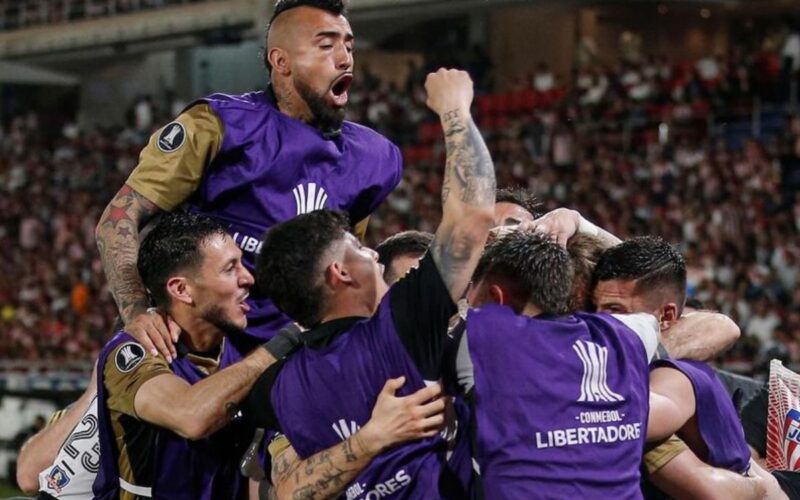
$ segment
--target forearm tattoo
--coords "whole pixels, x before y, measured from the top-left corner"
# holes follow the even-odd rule
[[[139,243],[138,238],[139,228],[159,211],[158,207],[125,184],[115,196],[102,214],[97,231],[97,245],[111,292],[118,306],[121,315],[126,324],[138,312],[144,311],[148,305],[145,289],[138,274],[136,266]]]
[[[470,117],[455,109],[443,114],[443,123],[447,153],[447,159],[443,181],[442,192],[443,209],[447,210],[446,205],[451,196],[461,204],[485,208],[494,206],[496,181],[493,162],[479,130]],[[478,239],[475,232],[451,224],[439,226],[431,251],[444,281],[449,289],[461,280],[471,257],[477,252],[481,251],[483,240]]]
[[[485,143],[477,127],[470,117],[465,118],[459,110],[446,111],[443,116],[447,158],[443,182],[442,201],[446,202],[451,193],[456,193],[460,202],[471,204],[485,206],[493,205],[496,183],[493,163]]]
[[[273,463],[272,474],[274,485],[288,482],[293,485],[292,498],[299,500],[310,500],[334,497],[342,493],[347,485],[353,480],[366,464],[357,464],[365,457],[360,457],[353,449],[350,438],[343,442],[336,448],[325,450],[312,456],[305,460],[301,460],[292,449],[279,455]]]

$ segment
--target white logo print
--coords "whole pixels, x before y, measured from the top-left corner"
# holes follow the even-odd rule
[[[296,201],[297,215],[300,215],[324,208],[328,196],[323,187],[312,182],[305,185],[301,184],[297,186],[292,190]]]
[[[115,363],[120,372],[127,373],[137,366],[144,359],[145,355],[143,347],[137,343],[132,342],[128,342],[121,347],[117,352],[115,356]]]
[[[573,345],[573,349],[577,354],[583,365],[584,370],[581,385],[581,395],[577,402],[604,402],[623,401],[624,398],[610,389],[607,384],[607,374],[608,348],[604,347],[592,342],[586,342],[578,340]]]
[[[180,127],[178,126],[173,126],[170,130],[168,134],[164,137],[164,139],[169,145],[173,144],[177,136],[181,131]]]
[[[185,141],[186,136],[186,132],[182,124],[178,122],[172,122],[163,128],[156,142],[159,149],[165,153],[170,153],[175,151],[182,146]]]
[[[361,427],[354,421],[350,421],[349,427],[347,423],[344,419],[340,419],[339,421],[332,424],[332,428],[342,440],[346,440],[357,432]]]

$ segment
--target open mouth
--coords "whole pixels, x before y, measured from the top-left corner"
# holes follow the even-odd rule
[[[242,309],[244,313],[246,313],[250,311],[250,307],[248,303],[246,301],[249,296],[249,292],[248,294],[246,294],[240,299],[239,304],[240,308]]]
[[[348,98],[348,91],[352,83],[353,79],[352,73],[345,73],[332,83],[330,91],[335,105],[340,106],[346,105]]]

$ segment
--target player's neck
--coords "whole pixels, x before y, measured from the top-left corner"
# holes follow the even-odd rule
[[[176,317],[175,320],[181,328],[181,341],[193,352],[204,352],[209,351],[220,345],[223,340],[224,334],[219,328],[203,319],[195,317]]]
[[[528,303],[522,308],[521,315],[530,317],[534,317],[538,316],[543,311],[534,304]]]
[[[275,79],[272,84],[274,94],[277,107],[282,113],[305,123],[311,124],[313,120],[313,115],[305,101],[300,97],[295,88],[286,81],[279,79]]]
[[[352,292],[346,292],[336,296],[332,297],[330,306],[323,315],[321,323],[347,317],[371,317],[374,313],[376,309],[376,303],[366,300],[359,300],[360,298],[352,295]]]

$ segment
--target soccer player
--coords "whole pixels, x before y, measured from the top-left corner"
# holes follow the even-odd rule
[[[147,496],[166,498],[236,498],[247,493],[238,463],[253,431],[238,414],[238,405],[265,368],[294,349],[292,339],[281,333],[244,358],[227,339],[246,326],[246,297],[254,279],[241,263],[241,251],[222,226],[208,217],[179,212],[164,216],[142,243],[137,266],[156,304],[170,314],[181,327],[180,356],[169,365],[163,357],[146,356],[143,346],[122,330],[103,348],[98,365],[98,404],[100,439],[100,469],[93,493],[100,498]],[[387,381],[367,422],[343,447],[320,459],[365,462],[382,448],[427,434],[414,415],[426,411],[418,408],[436,395],[438,388],[427,388],[406,398],[394,398],[394,389],[404,384],[402,378]]]
[[[646,312],[655,315],[661,325],[662,342],[671,341],[675,347],[684,346],[684,334],[694,331],[718,336],[721,330],[739,329],[728,317],[704,311],[683,315],[686,285],[685,262],[681,254],[660,238],[640,237],[630,239],[606,251],[595,268],[593,297],[597,310],[620,314]],[[713,498],[721,495],[727,498],[758,498],[765,492],[763,481],[745,477],[721,468],[715,468],[703,462],[679,439],[674,438],[648,452],[644,460],[650,482],[672,497]],[[695,342],[696,350],[709,355],[709,345]]]
[[[97,387],[100,440],[100,468],[94,486],[94,496],[101,498],[133,498],[139,496],[155,496],[163,498],[240,498],[247,490],[244,478],[240,476],[237,465],[252,433],[236,415],[236,404],[246,395],[256,378],[279,357],[288,352],[281,336],[244,358],[226,338],[246,327],[247,296],[254,280],[241,261],[242,252],[222,226],[208,217],[178,212],[165,216],[144,240],[139,251],[138,268],[155,304],[173,318],[181,329],[178,357],[169,365],[163,357],[147,356],[142,345],[122,330],[106,344],[99,357]]]
[[[302,334],[307,345],[274,371],[270,402],[278,425],[291,445],[272,461],[280,465],[287,457],[305,457],[340,443],[367,422],[370,407],[386,378],[405,376],[407,381],[401,393],[424,387],[425,381],[438,379],[440,361],[450,317],[457,311],[455,303],[463,294],[487,237],[493,218],[495,179],[491,158],[469,112],[473,94],[472,82],[465,72],[441,69],[426,79],[429,107],[440,116],[445,135],[447,152],[442,194],[443,216],[430,248],[416,268],[389,288],[383,279],[376,252],[361,246],[347,228],[346,217],[331,211],[317,211],[274,226],[266,236],[256,272],[260,280],[263,275],[265,292],[289,316],[310,330]],[[443,439],[437,434],[426,439],[390,449],[374,459],[350,484],[314,492],[321,497],[335,496],[345,490],[348,498],[434,498],[465,494],[444,475]],[[272,471],[279,497],[292,479]]]
[[[476,452],[485,498],[532,498],[544,495],[555,498],[636,498],[639,493],[639,468],[645,436],[648,402],[648,364],[658,345],[658,325],[651,315],[608,316],[604,314],[572,313],[574,270],[570,254],[546,235],[518,230],[489,243],[475,273],[469,294],[470,310],[467,317],[465,341],[470,354],[474,391],[470,397],[476,422]]]
[[[643,310],[656,316],[661,326],[662,336],[659,348],[659,358],[668,355],[676,358],[700,360],[705,361],[732,345],[739,337],[740,331],[737,325],[724,315],[703,311],[684,315],[678,322],[670,322],[683,307],[683,303],[666,301],[659,307]],[[627,248],[619,245],[622,240],[585,219],[577,211],[561,208],[549,212],[531,223],[522,223],[522,229],[542,231],[549,234],[565,247],[573,235],[582,234],[596,237],[603,246],[607,248]],[[606,272],[610,274],[599,279],[610,279],[614,276],[628,277],[635,273],[634,269],[650,268],[653,257],[648,257],[645,251],[642,256],[630,257],[607,259]],[[627,302],[621,303],[612,302],[605,311],[613,313],[621,313],[630,312]],[[617,292],[612,290],[609,298],[613,298]],[[632,287],[635,283],[632,279],[627,285]],[[595,274],[594,284],[599,278]],[[600,304],[594,303],[600,310]]]
[[[97,430],[96,369],[95,367],[87,387],[83,394],[69,407],[54,414],[46,426],[27,441],[20,450],[17,460],[17,483],[23,491],[30,492],[38,491],[40,498],[81,499],[92,496],[92,487],[99,463],[99,449],[95,448],[98,442]]]
[[[663,439],[675,433],[683,440],[696,455],[711,466],[729,470],[740,474],[761,477],[766,489],[765,499],[785,499],[777,480],[752,460],[742,427],[732,400],[714,371],[703,362],[684,360],[658,360],[653,363],[650,385],[651,392],[660,397],[651,401],[648,435]]]
[[[98,247],[110,288],[118,306],[127,332],[139,340],[152,355],[161,352],[170,360],[174,357],[178,326],[165,315],[147,313],[149,305],[136,265],[139,231],[158,213],[183,208],[211,216],[221,222],[244,253],[244,266],[252,271],[264,231],[276,223],[319,208],[344,210],[356,225],[356,234],[363,235],[369,215],[397,185],[401,177],[402,161],[399,149],[378,133],[343,119],[352,80],[354,36],[346,17],[342,0],[278,0],[268,29],[264,59],[271,82],[266,91],[237,95],[215,94],[192,103],[181,115],[154,134],[141,153],[139,164],[106,208],[96,228]],[[266,340],[290,321],[276,310],[269,300],[254,292],[248,299],[248,333]]]

